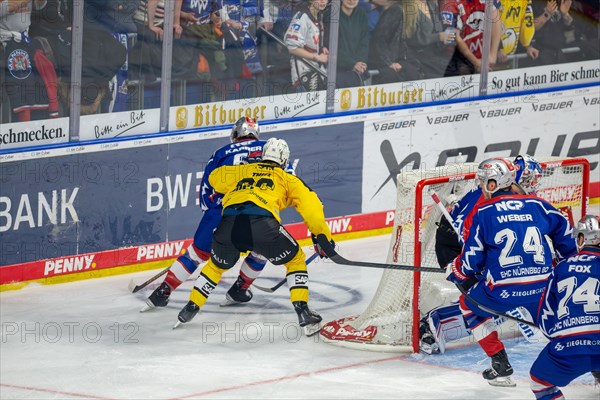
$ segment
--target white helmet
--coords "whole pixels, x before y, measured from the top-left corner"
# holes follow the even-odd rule
[[[285,140],[276,138],[269,138],[263,147],[262,161],[272,161],[283,167],[285,167],[288,163],[290,152],[289,148]]]
[[[258,139],[259,137],[260,131],[258,122],[254,119],[249,117],[242,117],[238,119],[233,127],[230,136],[232,142],[244,138],[251,138]]]
[[[583,245],[597,246],[600,245],[600,217],[592,215],[585,215],[577,222],[575,227],[573,231],[573,236],[577,239],[581,234],[583,237]]]
[[[519,184],[528,194],[534,192],[539,184],[543,174],[542,166],[536,159],[526,154],[524,155],[518,155],[513,162],[517,170],[516,176],[516,180]]]
[[[516,168],[511,162],[503,158],[492,158],[483,161],[479,164],[477,172],[477,178],[482,184],[484,190],[489,193],[494,193],[499,190],[509,188],[512,184],[516,182]],[[491,192],[487,190],[487,185],[490,180],[496,181],[497,188]]]

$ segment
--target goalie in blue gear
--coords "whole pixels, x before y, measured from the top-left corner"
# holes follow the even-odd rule
[[[213,234],[222,217],[222,195],[215,192],[209,181],[209,176],[214,169],[224,165],[238,165],[260,160],[265,141],[259,140],[260,130],[258,122],[250,117],[242,117],[233,125],[230,136],[231,143],[216,150],[206,165],[201,182],[201,189],[200,198],[203,214],[192,243],[184,254],[177,258],[171,266],[164,281],[149,297],[142,311],[157,307],[165,307],[168,303],[170,295],[177,287],[194,273],[199,266],[210,259],[211,246]],[[227,293],[224,305],[247,302],[253,297],[249,287],[258,276],[266,264],[266,259],[256,253],[250,253],[243,262],[237,280]]]
[[[431,309],[420,321],[420,351],[426,354],[436,354],[445,352],[445,343],[458,340],[471,334],[463,318],[457,302],[452,304]],[[436,234],[435,250],[438,262],[441,268],[445,269],[448,263],[458,256],[462,250],[462,245],[449,221],[442,216]],[[534,194],[542,178],[542,168],[540,162],[526,154],[517,156],[514,161],[516,171],[515,178],[520,186],[515,191],[523,190],[526,194]],[[469,218],[476,205],[484,200],[482,189],[478,187],[465,194],[454,206],[450,214],[458,231],[464,234],[463,230],[465,221]],[[520,324],[518,326],[522,334],[531,342],[545,340],[540,331],[531,329],[528,325]],[[524,308],[518,308],[508,312],[513,316],[527,320],[532,320],[531,314]],[[465,291],[480,280],[476,277],[473,277],[462,284]],[[504,323],[504,318],[496,318],[496,324]]]
[[[579,252],[573,256],[559,263],[552,271],[540,303],[540,311],[538,319],[539,326],[550,341],[537,357],[530,370],[531,388],[537,400],[565,399],[559,387],[567,386],[572,380],[590,371],[598,381],[600,377],[600,217],[586,214],[576,225],[573,235],[576,239]]]

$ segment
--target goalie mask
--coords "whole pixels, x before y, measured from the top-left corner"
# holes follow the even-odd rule
[[[578,248],[585,246],[583,245],[596,246],[600,246],[600,217],[592,215],[585,215],[577,222],[575,227],[573,231],[573,237],[575,237],[577,241]],[[583,240],[580,243],[580,237]]]
[[[271,138],[263,145],[262,161],[272,161],[276,163],[282,167],[285,167],[288,163],[290,152],[289,148],[285,140],[276,138]]]
[[[540,183],[543,173],[541,165],[538,160],[526,154],[524,155],[519,155],[515,158],[514,163],[517,171],[516,174],[516,180],[525,191],[528,194],[534,193]]]
[[[255,119],[248,117],[240,117],[232,128],[231,135],[230,134],[232,143],[241,139],[258,139],[259,137],[260,131],[258,123]]]
[[[503,189],[508,189],[512,184],[516,182],[516,168],[511,162],[503,158],[493,158],[482,161],[479,165],[477,172],[477,180],[483,185],[482,190],[483,190],[491,194]],[[495,181],[497,186],[492,192],[487,189],[489,181]]]

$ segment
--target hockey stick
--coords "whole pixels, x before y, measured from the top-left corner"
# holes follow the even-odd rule
[[[328,77],[327,76],[323,71],[307,61],[304,58],[300,57],[296,57],[297,59],[315,72],[320,75],[324,78]],[[276,35],[262,27],[259,27],[260,31],[261,30],[268,36],[274,40],[279,44],[287,48],[285,42]]]
[[[287,282],[287,276],[274,286],[270,288],[264,287],[254,284],[252,286],[262,291],[269,293],[273,293]],[[319,253],[315,253],[307,259],[306,260],[306,265],[308,265],[317,258],[318,254]]]
[[[324,234],[319,234],[317,237],[317,241],[319,245],[331,260],[337,264],[349,265],[354,266],[372,268],[390,269],[399,270],[417,271],[426,272],[445,273],[445,271],[439,268],[432,268],[415,266],[379,263],[370,262],[354,261],[349,260],[339,255]]]
[[[497,315],[514,321],[520,324],[524,324],[534,328],[539,329],[537,325],[531,322],[512,316],[512,315],[494,310],[482,305],[469,296],[466,290],[459,284],[455,284],[458,289],[464,296],[468,300],[477,306],[481,310],[491,314]],[[459,232],[457,227],[454,225],[454,221],[452,217],[435,192],[433,189],[430,193],[431,198],[432,198],[444,216],[450,224],[454,230],[457,236],[460,243],[463,244],[463,239]]]
[[[169,266],[150,278],[144,282],[138,285],[135,285],[135,283],[132,278],[128,286],[129,290],[131,293],[135,293],[144,288],[150,284],[154,281],[159,278],[165,274],[169,271],[170,266]]]

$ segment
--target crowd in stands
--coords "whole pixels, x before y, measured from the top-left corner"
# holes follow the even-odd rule
[[[81,114],[92,114],[140,108],[140,96],[146,96],[145,109],[159,104],[148,101],[148,94],[159,90],[162,67],[165,3],[173,7],[172,80],[186,82],[185,104],[325,89],[327,82],[327,68],[336,65],[336,88],[418,80],[477,73],[481,71],[485,0],[341,0],[338,23],[332,23],[333,8],[328,0],[85,0],[83,25]],[[10,104],[9,118],[0,119],[5,122],[49,118],[68,115],[71,56],[73,0],[0,0],[0,71],[2,104]],[[599,7],[597,0],[495,0],[495,8],[488,13],[492,16],[490,63],[491,70],[552,64],[600,58],[598,33]],[[330,57],[329,30],[338,26],[337,59]]]

